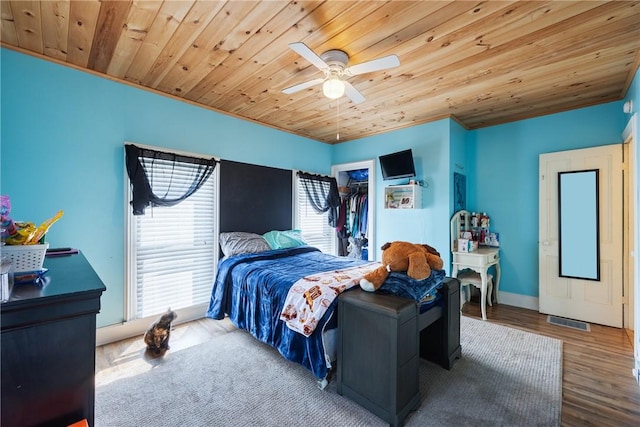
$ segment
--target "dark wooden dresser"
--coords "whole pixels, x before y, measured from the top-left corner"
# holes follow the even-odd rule
[[[0,304],[1,350],[1,425],[5,427],[64,426],[86,419],[90,426],[94,426],[96,315],[100,309],[100,296],[106,288],[82,253],[45,259],[44,267],[48,269],[43,286],[27,284],[15,285],[9,301]]]

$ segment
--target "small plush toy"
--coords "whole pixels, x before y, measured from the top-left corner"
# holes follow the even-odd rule
[[[438,270],[443,268],[443,262],[438,251],[434,248],[425,244],[417,244],[401,241],[396,241],[382,245],[382,266],[364,276],[360,282],[360,286],[364,291],[373,292],[380,288],[388,276],[390,271],[401,272],[406,271],[407,275],[412,278],[418,280],[422,280],[429,277],[433,268]]]
[[[367,243],[367,238],[355,238],[351,236],[348,239],[349,243],[348,250],[349,252],[347,257],[357,259],[362,259],[362,249]]]
[[[166,312],[162,315],[153,323],[149,327],[145,333],[144,337],[144,341],[147,346],[147,351],[155,356],[162,356],[169,348],[169,341],[172,321],[177,318],[177,314],[169,308]]]

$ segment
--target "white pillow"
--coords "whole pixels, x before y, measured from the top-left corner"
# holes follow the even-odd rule
[[[223,253],[226,257],[248,253],[255,253],[270,250],[271,248],[265,239],[259,234],[244,232],[224,232],[220,234],[219,242]]]

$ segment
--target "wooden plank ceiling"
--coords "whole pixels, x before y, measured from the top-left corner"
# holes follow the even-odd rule
[[[473,129],[623,99],[640,61],[640,1],[626,1],[167,1],[2,1],[1,45],[91,72],[241,118],[328,143],[351,140],[452,116],[466,128]],[[329,49],[341,49],[349,55],[349,66],[395,53],[401,61],[398,67],[351,77],[348,81],[367,98],[357,106],[345,96],[336,101],[323,97],[321,84],[287,96],[280,90],[324,75],[287,45],[301,41],[319,55]]]

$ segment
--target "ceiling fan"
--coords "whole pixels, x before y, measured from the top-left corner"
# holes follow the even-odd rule
[[[392,68],[400,65],[397,55],[390,55],[369,61],[364,62],[348,67],[349,56],[343,50],[328,50],[319,56],[305,44],[301,42],[290,43],[288,46],[324,73],[324,78],[318,78],[283,89],[282,93],[291,94],[322,83],[324,95],[331,99],[337,99],[346,94],[354,104],[359,104],[365,100],[364,96],[350,83],[345,79],[361,74]]]

